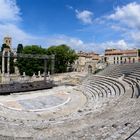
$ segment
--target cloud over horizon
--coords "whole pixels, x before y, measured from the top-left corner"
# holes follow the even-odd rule
[[[137,2],[133,2],[131,3],[130,3],[122,7],[118,7],[115,9],[115,13],[112,14],[108,16],[108,19],[113,19],[111,20],[119,21],[119,22],[124,24],[128,26],[129,27],[133,28],[137,28],[140,29],[140,13],[139,15],[140,9],[140,4],[136,3]]]

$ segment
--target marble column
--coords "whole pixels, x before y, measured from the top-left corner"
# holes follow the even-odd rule
[[[40,71],[38,71],[38,77],[42,76],[41,75]]]
[[[8,50],[8,54],[6,55],[8,55],[7,60],[7,73],[9,76],[10,72],[10,52]]]
[[[3,51],[2,54],[2,73],[4,76],[5,72],[5,51]]]

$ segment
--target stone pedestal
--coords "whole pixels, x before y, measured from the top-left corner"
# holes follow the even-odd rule
[[[39,70],[38,73],[38,77],[41,77],[41,74]]]

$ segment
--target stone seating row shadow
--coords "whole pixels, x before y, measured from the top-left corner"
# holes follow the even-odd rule
[[[139,85],[140,77],[140,63],[132,63],[134,64],[129,64],[113,65],[112,67],[112,65],[108,67],[100,73],[98,74],[101,75],[108,76],[114,78],[118,78],[124,75],[123,82],[124,80],[127,84],[128,83],[132,90],[131,97],[134,97],[135,94],[135,97],[139,97],[140,95],[139,90],[140,92],[140,83]]]
[[[112,77],[117,78],[121,76],[125,73],[130,74],[136,70],[136,69],[140,70],[140,63],[136,63],[132,64],[123,64],[117,65],[119,64],[113,65],[108,66],[105,70],[104,70],[98,73],[98,75],[100,75]]]
[[[85,95],[91,93],[89,94],[93,94],[90,96],[94,98],[94,100],[98,100],[100,98],[106,98],[112,96],[120,95],[125,93],[125,89],[123,85],[118,81],[111,78],[104,77],[98,76],[92,76],[88,78],[83,82],[83,91]]]

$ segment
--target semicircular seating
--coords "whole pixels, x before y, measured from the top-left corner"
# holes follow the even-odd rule
[[[121,64],[111,65],[109,66],[104,70],[98,73],[98,75],[100,75],[114,78],[118,78],[123,77],[123,81],[127,83],[128,83],[132,90],[131,97],[135,97],[134,96],[135,93],[137,98],[138,97],[140,96],[139,90],[140,92],[140,83],[139,85],[140,77],[140,63],[131,63],[127,64]]]
[[[90,96],[95,98],[92,100],[96,100],[95,101],[100,99],[101,98],[114,97],[112,96],[120,95],[125,93],[125,88],[122,83],[119,82],[119,81],[112,78],[107,77],[103,76],[91,75],[93,76],[91,76],[84,80],[83,84],[82,85],[83,87],[82,88],[85,95],[90,94],[92,95]]]
[[[98,75],[109,76],[110,77],[117,78],[123,75],[124,74],[128,74],[135,73],[136,70],[140,70],[140,63],[131,63],[127,64],[120,64],[110,65],[106,68],[105,69],[105,70],[99,72]]]
[[[96,139],[121,139],[123,134],[124,140],[126,137],[126,133],[129,137],[128,130],[132,129],[133,124],[138,125],[139,116],[137,115],[137,119],[133,120],[134,115],[131,115],[132,112],[125,112],[132,108],[138,100],[133,99],[129,98],[133,101],[130,105],[128,104],[132,102],[127,102],[126,98],[129,90],[133,91],[131,94],[134,98],[135,91],[138,90],[140,78],[140,64],[139,63],[135,64],[131,64],[115,65],[111,67],[108,67],[103,71],[97,75],[90,75],[84,79],[80,90],[82,90],[85,96],[84,95],[85,102],[81,106],[80,102],[82,98],[79,98],[79,96],[75,96],[77,93],[73,90],[72,97],[77,98],[78,106],[76,110],[75,108],[73,99],[64,106],[59,108],[58,107],[56,112],[51,110],[49,114],[34,112],[11,110],[0,105],[0,129],[1,127],[0,135],[0,139],[25,139],[29,140],[36,139],[82,139],[89,139],[84,136],[88,135],[90,140],[93,133]],[[71,109],[75,109],[73,112],[63,115],[60,113],[64,111],[64,107],[68,113]],[[119,79],[124,73],[127,74],[123,79]],[[74,104],[70,108],[66,108],[72,103]],[[130,118],[127,121],[126,117],[128,114]],[[126,84],[131,86],[126,88]],[[107,108],[102,108],[105,104]],[[58,90],[57,88],[54,92]],[[61,136],[66,136],[65,138]],[[136,111],[135,114],[138,114]],[[130,125],[128,121],[130,121]]]

